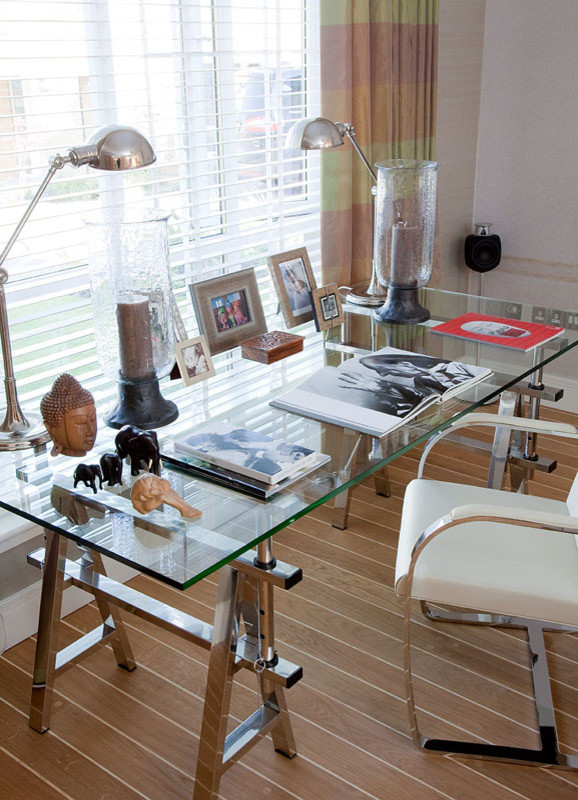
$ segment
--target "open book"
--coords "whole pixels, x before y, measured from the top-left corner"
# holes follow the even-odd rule
[[[191,456],[267,484],[278,484],[312,464],[316,463],[318,454],[314,451],[299,444],[278,440],[257,431],[234,426],[224,422],[217,421],[206,424],[186,437],[174,441],[174,452]]]
[[[383,436],[416,416],[433,403],[440,402],[483,380],[492,373],[490,369],[388,347],[377,352],[347,360],[338,367],[325,367],[299,386],[271,402],[272,406],[319,420],[356,430],[377,437]]]

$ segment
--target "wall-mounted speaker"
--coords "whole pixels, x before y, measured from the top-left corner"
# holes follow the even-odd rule
[[[465,240],[465,245],[464,254],[466,265],[471,269],[478,272],[483,273],[493,270],[499,265],[501,258],[501,241],[499,236],[490,233],[491,227],[491,223],[481,223],[476,225],[476,233],[468,235]]]

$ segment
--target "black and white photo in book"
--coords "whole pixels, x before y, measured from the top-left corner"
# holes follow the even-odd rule
[[[359,358],[359,365],[348,370],[346,361],[338,378],[338,389],[334,395],[336,399],[342,398],[347,390],[355,394],[354,402],[360,406],[400,417],[404,416],[415,408],[425,399],[434,394],[440,395],[466,381],[476,377],[477,367],[457,362],[451,362],[431,356],[407,354],[385,354],[377,353]]]
[[[381,436],[397,427],[432,403],[442,401],[491,375],[491,370],[478,366],[386,347],[377,352],[344,361],[339,367],[325,367],[296,388],[271,402],[272,406],[377,436]]]
[[[187,453],[210,462],[271,483],[276,483],[288,475],[298,471],[310,460],[314,460],[316,455],[315,451],[295,443],[276,440],[269,436],[246,428],[234,427],[226,423],[214,422],[180,440],[176,440],[174,444],[176,452]]]

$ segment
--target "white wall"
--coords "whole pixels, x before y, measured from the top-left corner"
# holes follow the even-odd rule
[[[481,85],[485,8],[486,0],[441,0],[438,31],[439,40],[436,137],[436,160],[441,163],[438,175],[438,216],[439,266],[434,273],[432,284],[444,289],[467,291],[470,274],[463,262],[463,243],[466,235],[472,231],[479,113]]]
[[[484,277],[484,294],[578,311],[578,0],[487,0],[486,7],[474,214],[474,221],[490,221],[502,239],[504,258],[501,266]]]

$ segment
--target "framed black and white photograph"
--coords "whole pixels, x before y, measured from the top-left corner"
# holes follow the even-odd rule
[[[313,319],[313,313],[312,291],[317,287],[306,248],[301,248],[270,256],[268,262],[284,320],[287,328],[291,328]]]
[[[343,323],[344,317],[341,302],[339,295],[337,284],[331,284],[315,289],[312,291],[313,312],[317,330],[323,330],[334,326]]]
[[[215,371],[206,340],[204,336],[200,336],[177,343],[176,350],[176,358],[184,385],[188,386],[206,379],[215,375]]]
[[[248,269],[189,285],[191,295],[200,330],[205,335],[210,352],[214,355],[223,352],[239,345],[245,340],[266,332],[267,328],[254,270]]]

